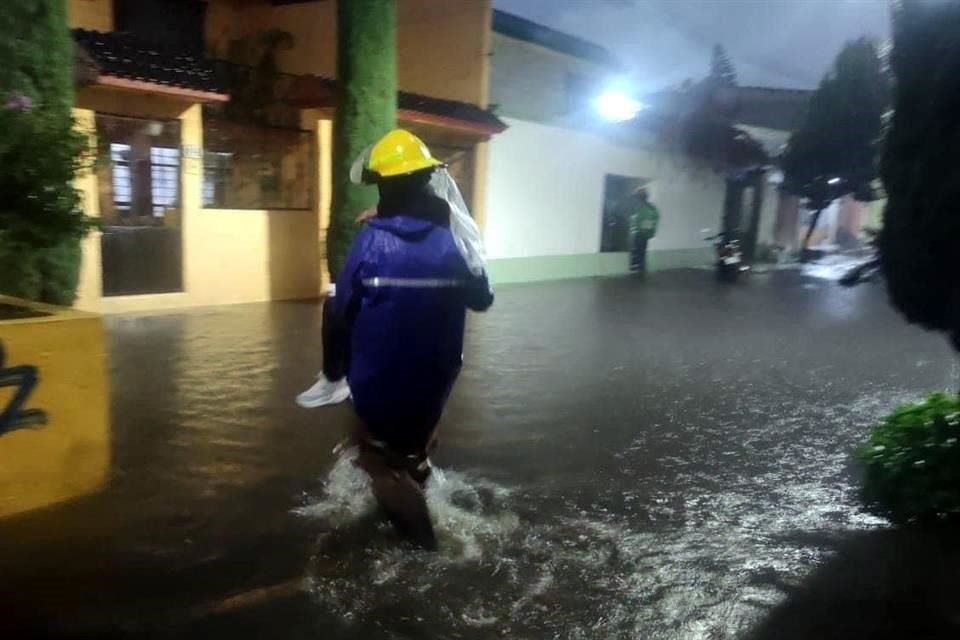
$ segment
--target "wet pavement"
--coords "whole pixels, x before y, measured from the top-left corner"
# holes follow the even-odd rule
[[[243,306],[109,319],[113,384],[114,466],[111,484],[102,494],[0,524],[0,630],[35,631],[54,637],[351,638],[637,638],[714,640],[739,637],[784,597],[785,590],[816,569],[846,535],[883,526],[858,510],[851,454],[878,415],[933,388],[956,388],[954,361],[944,340],[906,325],[887,305],[881,285],[842,289],[833,282],[787,271],[753,276],[736,287],[718,286],[705,271],[658,273],[643,283],[623,278],[503,287],[491,313],[471,319],[463,372],[443,423],[437,473],[428,492],[443,550],[436,555],[407,550],[376,517],[363,478],[344,456],[331,453],[352,422],[349,405],[306,412],[292,402],[320,365],[319,306],[311,302]]]

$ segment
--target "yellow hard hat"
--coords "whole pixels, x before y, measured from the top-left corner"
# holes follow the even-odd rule
[[[442,165],[440,161],[432,157],[431,153],[421,139],[407,131],[400,129],[395,129],[384,136],[374,145],[370,152],[368,169],[382,177],[393,177],[408,174],[424,169]]]

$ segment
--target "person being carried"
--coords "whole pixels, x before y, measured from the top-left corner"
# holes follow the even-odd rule
[[[457,186],[442,163],[433,158],[421,139],[404,130],[393,130],[361,156],[355,164],[352,179],[378,185],[380,198],[376,214],[359,233],[337,278],[331,313],[335,323],[346,329],[350,339],[346,371],[356,413],[362,423],[353,436],[359,451],[357,464],[371,476],[374,495],[400,534],[426,549],[437,545],[422,488],[430,474],[429,454],[434,444],[435,432],[448,397],[461,368],[466,310],[484,311],[493,304],[493,294],[487,278],[479,229],[471,218]]]
[[[345,326],[333,312],[336,286],[331,284],[327,292],[322,306],[321,343],[323,351],[322,368],[314,384],[296,397],[296,403],[303,408],[310,409],[337,404],[345,401],[352,396],[346,376],[348,371],[350,339],[349,328]],[[377,215],[377,210],[375,206],[361,212],[354,221],[362,225]]]

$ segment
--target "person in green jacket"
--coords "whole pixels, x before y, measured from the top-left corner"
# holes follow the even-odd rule
[[[646,258],[648,241],[656,235],[659,219],[659,213],[657,209],[649,200],[649,194],[646,188],[638,188],[629,198],[629,223],[631,242],[631,259],[630,268],[634,273],[642,274],[646,273]]]

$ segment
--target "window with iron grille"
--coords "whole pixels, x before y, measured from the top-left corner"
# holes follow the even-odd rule
[[[178,148],[151,147],[151,186],[153,209],[152,213],[156,217],[163,217],[167,209],[174,207],[179,203],[180,157]]]
[[[121,212],[121,217],[130,211],[133,191],[132,180],[129,157],[131,148],[129,144],[115,143],[110,143],[109,149],[112,168],[111,177],[113,193],[113,203],[117,211]]]
[[[179,121],[159,121],[97,114],[97,135],[99,143],[98,169],[101,216],[106,224],[131,226],[146,225],[161,226],[169,214],[178,212],[180,205],[180,138]]]
[[[309,132],[290,129],[243,125],[208,116],[204,118],[204,145],[203,199],[205,208],[236,209],[311,209],[313,201],[313,178],[312,137]]]

